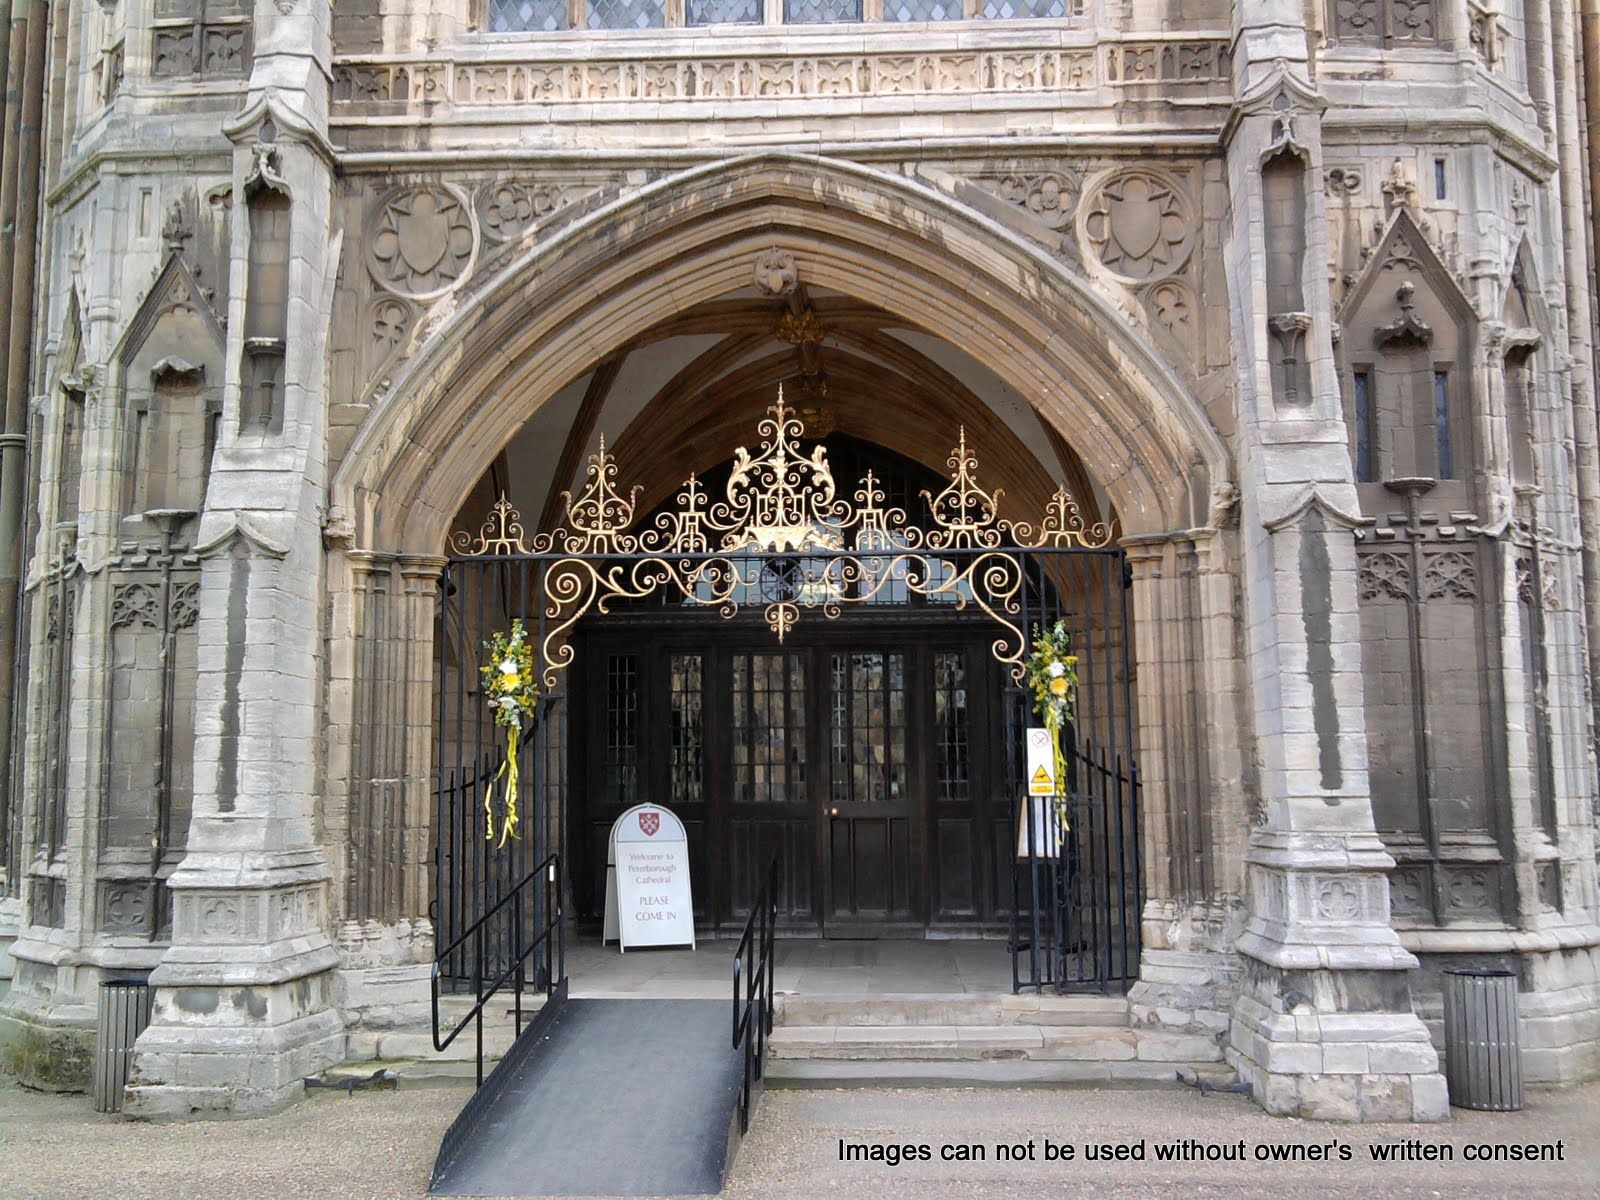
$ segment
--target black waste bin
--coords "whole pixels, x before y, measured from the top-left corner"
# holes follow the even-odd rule
[[[1518,981],[1513,971],[1489,968],[1456,968],[1443,971],[1446,1072],[1450,1103],[1457,1107],[1493,1111],[1515,1111],[1523,1105],[1518,1025]]]
[[[150,1023],[153,1003],[153,990],[145,981],[124,979],[102,982],[99,994],[96,1054],[93,1075],[93,1090],[96,1112],[121,1112],[124,1092],[130,1073],[135,1041]]]

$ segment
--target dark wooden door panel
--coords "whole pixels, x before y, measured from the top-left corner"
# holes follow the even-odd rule
[[[859,936],[877,926],[924,922],[919,852],[911,824],[920,814],[908,742],[909,662],[905,649],[831,651],[826,656],[827,784],[823,842],[826,854],[827,906],[824,932]]]
[[[624,807],[643,801],[668,805],[683,819],[689,833],[696,915],[700,923],[735,928],[742,922],[774,856],[780,863],[780,917],[787,928],[850,937],[901,935],[928,926],[971,927],[995,920],[1009,900],[1009,811],[992,799],[1001,709],[986,690],[998,686],[987,644],[956,628],[931,637],[901,631],[809,630],[786,646],[640,626],[593,635],[582,649],[581,773],[575,783],[580,912],[597,918],[603,899],[606,831]]]
[[[934,850],[934,915],[936,919],[955,920],[977,918],[978,912],[977,861],[978,839],[974,837],[974,823],[968,819],[936,818],[933,826]]]
[[[814,893],[815,864],[813,816],[808,812],[801,819],[734,820],[724,841],[732,909],[730,915],[736,923],[747,917],[765,879],[765,870],[776,855],[779,863],[778,898],[779,924],[793,928],[814,930],[818,916]]]
[[[859,923],[907,923],[917,918],[910,821],[906,817],[863,816],[829,818],[830,905],[827,924],[830,932],[861,932],[853,926]]]
[[[740,921],[749,911],[767,865],[776,855],[780,868],[779,919],[789,926],[814,926],[818,914],[814,896],[816,812],[812,795],[815,727],[810,651],[733,651],[727,655],[727,693],[730,700],[727,747],[727,871],[730,877],[731,917]]]

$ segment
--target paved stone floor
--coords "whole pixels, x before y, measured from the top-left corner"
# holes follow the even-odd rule
[[[846,941],[783,938],[776,943],[776,983],[778,992],[794,994],[1008,994],[1011,990],[1011,959],[1003,940],[900,940]],[[697,949],[634,950],[625,954],[588,937],[568,947],[567,964],[573,995],[594,998],[721,998],[729,994],[734,940],[703,941]]]
[[[1600,1197],[1600,1083],[1567,1091],[1531,1091],[1524,1112],[1504,1115],[1460,1113],[1445,1127],[1344,1127],[1267,1118],[1242,1098],[1179,1090],[996,1090],[772,1092],[766,1096],[724,1194],[733,1200],[871,1196],[872,1200],[1061,1196],[1124,1197],[1384,1197]],[[253,1200],[257,1197],[421,1197],[440,1135],[468,1094],[463,1087],[315,1096],[275,1116],[251,1121],[150,1125],[92,1113],[87,1098],[26,1093],[0,1077],[0,1195],[10,1200],[69,1197]],[[1355,1153],[1351,1163],[1186,1164],[1075,1162],[854,1164],[840,1161],[839,1142],[928,1144],[936,1157],[945,1144],[1035,1141],[1041,1155],[1045,1138],[1056,1142],[1133,1144],[1183,1138],[1244,1147],[1344,1143]],[[1556,1141],[1565,1143],[1565,1163],[1480,1165],[1461,1161],[1466,1146]],[[1456,1150],[1454,1163],[1373,1164],[1366,1147],[1411,1139]]]

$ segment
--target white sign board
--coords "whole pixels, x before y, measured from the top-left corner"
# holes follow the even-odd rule
[[[606,940],[616,935],[624,952],[630,947],[695,945],[692,894],[686,832],[680,819],[662,806],[644,804],[625,810],[611,829],[607,885]]]
[[[1051,796],[1057,794],[1053,746],[1048,728],[1030,726],[1026,732],[1026,747],[1027,795],[1032,796]]]
[[[1057,858],[1061,856],[1062,822],[1056,810],[1056,800],[1052,797],[1026,796],[1019,801],[1016,856],[1019,860]]]

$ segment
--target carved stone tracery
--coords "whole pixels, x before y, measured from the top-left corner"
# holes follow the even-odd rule
[[[383,287],[414,300],[439,296],[464,280],[470,272],[477,253],[477,234],[469,203],[454,188],[440,184],[421,184],[399,188],[381,199],[368,221],[368,266],[373,278]]]
[[[567,190],[558,184],[525,182],[514,180],[497,180],[485,186],[478,194],[477,205],[484,235],[493,241],[504,242],[515,240],[538,222],[570,202]]]
[[[1162,174],[1143,167],[1121,170],[1098,184],[1084,200],[1082,223],[1083,235],[1096,260],[1107,270],[1123,280],[1140,283],[1175,273],[1187,261],[1197,230],[1192,204],[1182,187]]]
[[[333,93],[335,102],[369,104],[426,102],[438,105],[501,105],[678,100],[706,100],[994,92],[1083,91],[1100,85],[1129,86],[1154,83],[1185,88],[1224,88],[1230,80],[1229,48],[1226,39],[1109,42],[1105,45],[1041,49],[1024,46],[979,51],[942,49],[919,53],[889,51],[841,55],[781,55],[676,59],[465,61],[387,61],[362,55],[334,63]]]

